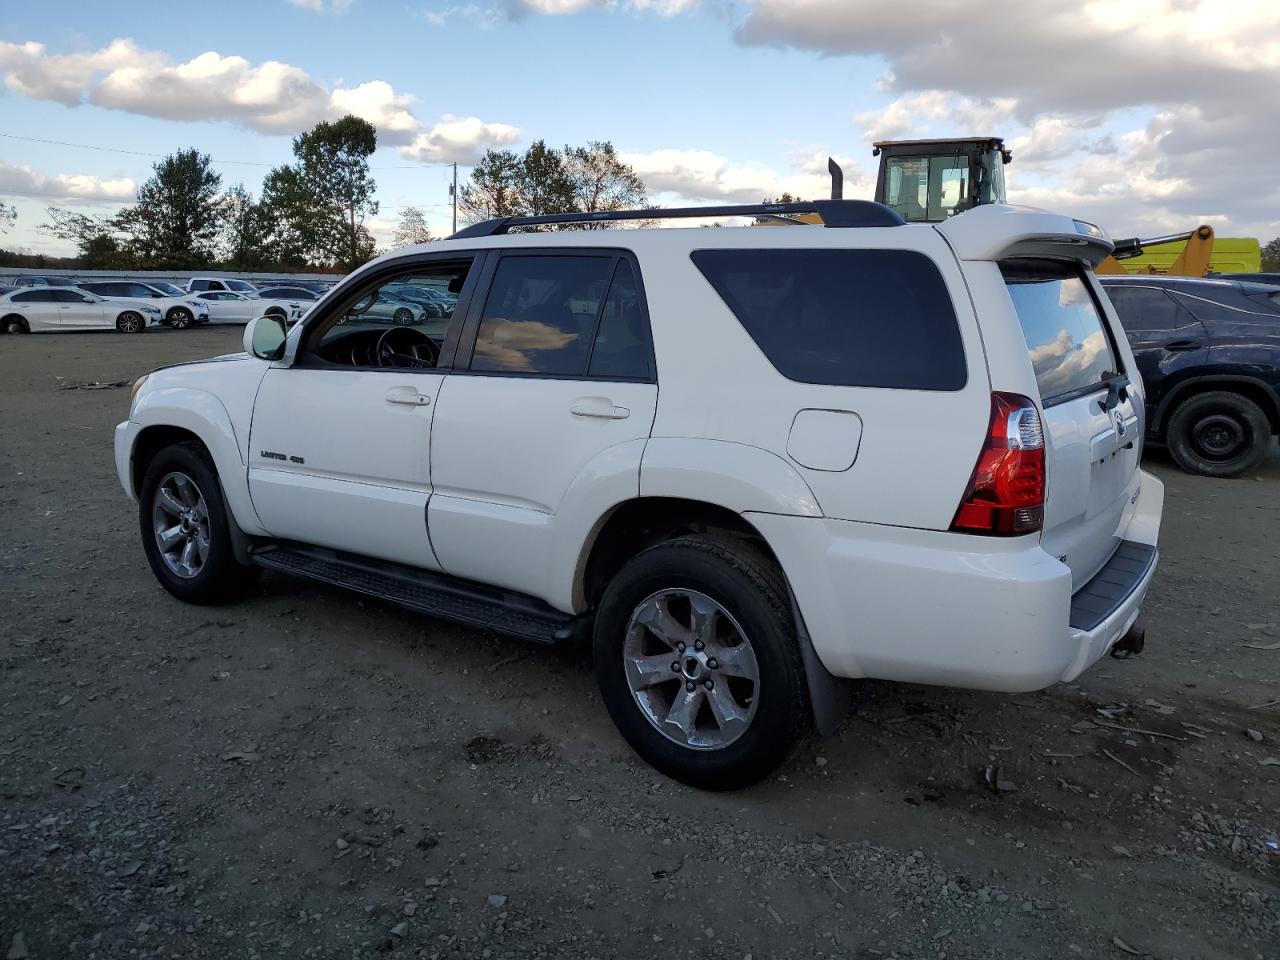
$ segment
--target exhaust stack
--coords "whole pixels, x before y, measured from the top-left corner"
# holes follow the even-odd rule
[[[831,178],[831,199],[836,200],[843,199],[843,175],[841,167],[833,158],[828,157],[828,168]]]

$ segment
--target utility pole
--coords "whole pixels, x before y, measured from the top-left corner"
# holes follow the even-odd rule
[[[450,194],[452,201],[452,232],[457,233],[457,164],[455,160],[452,165],[453,171],[453,177],[452,184],[450,188]]]

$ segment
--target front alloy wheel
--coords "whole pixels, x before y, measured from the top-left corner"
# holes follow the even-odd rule
[[[141,314],[131,311],[126,311],[119,316],[116,323],[116,327],[120,332],[128,334],[133,334],[141,332],[145,326],[145,322]]]
[[[168,320],[170,327],[177,330],[187,329],[193,324],[194,318],[192,313],[184,308],[175,308],[170,312]]]
[[[153,498],[152,521],[155,539],[161,558],[172,573],[184,579],[192,579],[200,574],[210,551],[209,514],[204,497],[193,479],[184,473],[175,471],[166,475],[157,486]]]

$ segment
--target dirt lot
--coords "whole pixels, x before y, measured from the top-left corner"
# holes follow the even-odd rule
[[[836,738],[806,743],[774,780],[746,792],[710,796],[666,781],[638,761],[615,733],[596,695],[588,661],[419,618],[336,590],[268,574],[240,605],[212,610],[183,606],[159,589],[142,559],[134,511],[115,481],[110,430],[126,413],[127,389],[67,389],[135,377],[159,364],[239,349],[239,327],[197,331],[0,338],[0,611],[0,947],[10,957],[601,957],[1280,958],[1280,571],[1280,461],[1238,482],[1186,477],[1157,451],[1147,461],[1168,485],[1160,572],[1148,602],[1148,653],[1134,661],[1105,661],[1077,683],[1016,697],[884,684],[862,685],[854,714]],[[983,781],[990,765],[1013,790],[998,793]]]

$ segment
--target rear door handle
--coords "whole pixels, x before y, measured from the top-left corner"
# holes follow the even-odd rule
[[[583,397],[575,400],[570,407],[570,411],[574,416],[607,419],[624,419],[630,416],[630,409],[615,404],[607,397]]]
[[[1197,349],[1202,346],[1202,342],[1197,340],[1183,339],[1169,341],[1163,344],[1164,349],[1175,352],[1180,351],[1187,351]]]
[[[386,395],[386,401],[390,403],[415,406],[424,406],[431,404],[431,397],[418,393],[413,387],[394,387]]]

